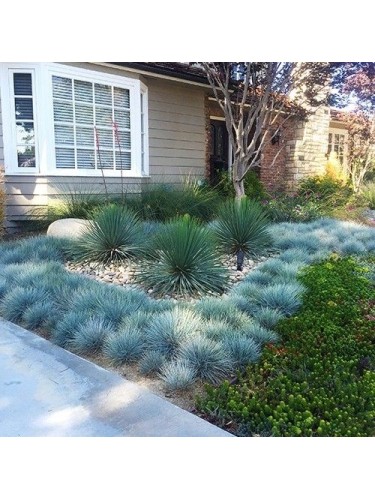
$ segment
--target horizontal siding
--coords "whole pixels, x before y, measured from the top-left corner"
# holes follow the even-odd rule
[[[67,195],[77,193],[84,193],[105,196],[105,187],[101,178],[71,177],[55,177],[15,176],[6,176],[5,186],[7,195],[7,217],[10,219],[17,219],[21,216],[29,216],[37,209],[45,206],[57,199],[60,199]],[[141,189],[142,180],[137,178],[124,179],[124,193],[138,193]],[[120,195],[122,190],[121,185],[121,179],[117,178],[106,179],[106,186],[109,193],[116,195]]]
[[[191,171],[196,176],[204,177],[205,169],[205,122],[204,101],[205,95],[204,90],[198,87],[172,83],[153,79],[147,79],[149,105],[149,157],[151,182],[168,182],[159,177],[164,176],[170,182],[181,182],[181,175],[187,175]]]

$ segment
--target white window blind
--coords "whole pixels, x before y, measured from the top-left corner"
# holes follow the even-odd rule
[[[32,73],[28,72],[13,72],[13,94],[15,115],[16,135],[17,166],[21,169],[30,168],[36,168],[35,128],[34,123],[34,103]]]
[[[130,89],[62,76],[53,75],[52,80],[54,127],[56,165],[58,169],[66,168],[100,170],[130,170],[132,156],[130,106]]]

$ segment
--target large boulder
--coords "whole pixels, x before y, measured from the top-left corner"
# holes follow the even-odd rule
[[[47,235],[49,236],[65,238],[78,238],[86,230],[88,226],[90,221],[82,219],[74,218],[67,218],[65,219],[57,220],[50,224],[47,230]]]

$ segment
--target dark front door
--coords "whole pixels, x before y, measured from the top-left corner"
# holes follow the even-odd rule
[[[211,119],[210,123],[211,137],[210,136],[211,144],[210,167],[210,181],[214,186],[219,181],[222,173],[228,171],[228,133],[226,127],[225,121]]]

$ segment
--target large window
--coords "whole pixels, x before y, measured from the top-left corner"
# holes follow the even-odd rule
[[[331,131],[328,135],[328,146],[327,157],[333,152],[335,153],[341,164],[344,164],[346,157],[346,134],[339,131]]]
[[[4,130],[4,142],[7,146],[5,162],[7,171],[11,173],[35,173],[59,175],[96,175],[116,176],[120,175],[139,176],[148,174],[147,134],[148,130],[147,105],[147,88],[138,80],[70,66],[53,64],[28,65],[24,68],[12,67],[1,64],[1,83]],[[10,115],[12,124],[7,129],[5,119]],[[8,92],[10,98],[8,107],[6,97]]]

